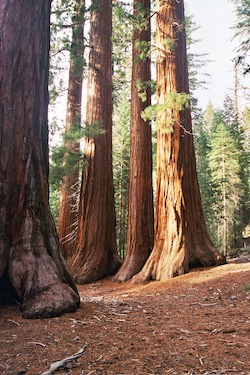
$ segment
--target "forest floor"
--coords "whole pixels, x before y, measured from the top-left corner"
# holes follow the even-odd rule
[[[86,350],[72,368],[73,362],[68,363],[71,368],[59,370],[56,374],[109,375],[193,375],[250,374],[250,292],[246,286],[250,284],[250,255],[243,255],[239,258],[232,260],[227,264],[219,267],[193,270],[189,273],[166,282],[152,282],[142,285],[133,285],[129,282],[118,284],[108,279],[79,287],[81,306],[77,311],[58,318],[39,320],[23,320],[16,306],[2,307],[0,311],[0,375],[37,375],[49,370],[51,363],[76,353],[80,348],[86,345]]]

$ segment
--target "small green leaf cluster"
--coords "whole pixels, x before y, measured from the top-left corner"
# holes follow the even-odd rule
[[[173,52],[175,50],[176,46],[176,44],[173,38],[166,37],[165,39],[164,37],[163,43],[165,46],[167,51],[169,52]]]
[[[157,130],[160,130],[161,132],[168,133],[173,131],[173,125],[177,119],[176,114],[189,107],[190,95],[185,93],[170,92],[166,97],[165,103],[161,104],[155,104],[148,107],[142,112],[141,116],[144,121],[150,121],[154,120],[156,123]],[[167,116],[161,116],[163,112],[167,112]]]
[[[142,102],[146,102],[147,98],[147,92],[149,88],[151,93],[152,92],[151,88],[154,83],[155,82],[151,80],[149,81],[143,81],[140,79],[139,78],[136,82],[136,86],[138,91],[138,95],[140,98]]]
[[[140,61],[144,61],[148,58],[150,58],[151,50],[151,46],[149,42],[137,39],[136,41],[135,39],[135,46],[136,52],[135,63],[139,63]]]
[[[244,289],[246,292],[250,292],[250,284],[246,285]]]
[[[84,156],[80,148],[80,144],[84,138],[94,138],[103,135],[104,131],[101,127],[101,123],[95,123],[89,124],[85,123],[84,127],[72,126],[70,130],[63,135],[63,144],[55,147],[52,149],[50,161],[50,183],[55,189],[59,189],[60,184],[64,176],[68,175],[72,172],[76,172],[83,167],[85,160]]]
[[[131,18],[132,22],[133,25],[136,30],[141,31],[146,30],[148,27],[150,16],[150,11],[149,9],[145,9],[142,4],[138,2],[136,5],[136,10]]]

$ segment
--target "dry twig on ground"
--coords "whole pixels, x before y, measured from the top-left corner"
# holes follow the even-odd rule
[[[63,368],[64,366],[70,362],[74,361],[78,358],[83,355],[87,347],[87,345],[85,345],[76,353],[59,361],[52,363],[49,370],[42,373],[41,375],[51,375],[55,373],[59,368]]]

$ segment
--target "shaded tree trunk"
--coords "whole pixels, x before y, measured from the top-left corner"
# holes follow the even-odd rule
[[[79,165],[76,159],[76,164],[69,168],[66,161],[71,157],[71,153],[78,155],[80,151],[80,145],[77,139],[71,140],[70,133],[75,130],[80,130],[81,126],[82,93],[82,89],[84,62],[84,17],[83,8],[86,1],[80,0],[76,0],[74,7],[74,14],[72,18],[72,39],[70,55],[70,61],[67,106],[65,133],[66,138],[65,145],[66,149],[65,162],[67,174],[63,178],[60,197],[60,206],[58,222],[58,233],[62,248],[64,257],[66,260],[72,257],[74,251],[75,235],[77,224],[78,200],[77,193],[79,185]],[[70,139],[66,139],[68,135]],[[67,163],[71,166],[71,162]]]
[[[151,251],[153,246],[153,202],[152,179],[152,151],[151,128],[150,124],[142,119],[141,114],[151,103],[150,77],[150,59],[147,53],[150,49],[150,0],[134,0],[134,15],[143,17],[144,23],[146,19],[148,24],[141,29],[135,28],[133,36],[133,48],[132,57],[133,61],[132,70],[131,97],[131,113],[130,136],[130,166],[129,189],[129,202],[128,221],[127,240],[126,257],[122,266],[114,278],[114,281],[125,281],[129,279],[141,270]],[[147,57],[139,58],[142,48]],[[145,41],[147,44],[147,50],[145,47]]]
[[[0,279],[12,285],[22,305],[22,315],[27,318],[50,317],[74,310],[79,306],[79,298],[76,287],[68,271],[61,255],[60,248],[55,226],[50,212],[48,200],[48,122],[47,118],[48,106],[49,27],[50,17],[50,1],[39,0],[32,2],[22,0],[12,1],[2,0],[0,7],[0,22],[1,44],[0,67],[0,223]]]
[[[157,135],[157,184],[155,244],[152,252],[141,272],[133,277],[134,284],[152,279],[157,280],[164,280],[188,272],[190,267],[199,266],[209,266],[221,264],[226,260],[214,247],[207,231],[203,214],[197,177],[193,140],[190,108],[179,110],[178,103],[181,99],[181,93],[189,94],[184,20],[184,1],[168,0],[164,2],[157,0],[157,97],[159,108],[157,115],[158,130]],[[167,106],[166,104],[172,96],[172,104]]]
[[[115,233],[115,214],[112,163],[112,109],[111,54],[112,10],[112,0],[99,0],[97,9],[92,12],[91,18],[90,41],[91,48],[89,64],[86,117],[86,124],[96,132],[96,127],[102,132],[99,136],[85,138],[84,153],[88,165],[83,169],[78,221],[78,230],[76,242],[76,252],[73,257],[70,267],[77,283],[82,284],[95,281],[104,277],[115,273],[120,265],[120,261],[117,253]]]

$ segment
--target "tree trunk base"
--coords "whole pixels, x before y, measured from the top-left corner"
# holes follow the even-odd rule
[[[67,312],[75,311],[79,306],[80,300],[76,286],[66,267],[65,263],[60,252],[60,248],[59,243],[50,213],[46,212],[43,220],[35,219],[27,209],[26,216],[16,233],[16,237],[10,250],[6,272],[9,281],[13,287],[21,303],[22,316],[29,319],[55,317]]]
[[[119,259],[113,261],[112,265],[104,266],[98,266],[99,263],[100,265],[100,260],[96,261],[93,259],[90,261],[85,263],[83,267],[82,266],[76,274],[73,273],[76,283],[81,285],[90,283],[95,282],[109,276],[111,276],[115,274],[121,265],[121,263]]]
[[[124,262],[121,267],[113,278],[112,280],[115,282],[124,282],[131,279],[132,277],[140,272],[147,259],[147,257],[144,259],[137,259],[133,256],[129,256],[131,257],[126,258]]]
[[[155,247],[148,260],[145,264],[142,270],[132,278],[132,284],[140,284],[145,283],[151,280],[161,281],[165,281],[174,277],[182,275],[189,272],[189,268],[200,267],[204,267],[218,266],[226,263],[226,258],[221,254],[211,245],[205,253],[204,249],[197,249],[196,256],[191,259],[188,259],[188,251],[183,248],[178,251],[170,251],[168,255],[163,256],[163,248],[160,258],[159,255],[159,248]]]
[[[74,291],[66,284],[54,284],[47,289],[36,292],[35,291],[29,295],[25,296],[23,302],[21,309],[23,318],[33,319],[44,318],[49,318],[59,316],[65,313],[70,312],[74,312],[79,305],[79,301],[78,297]]]

